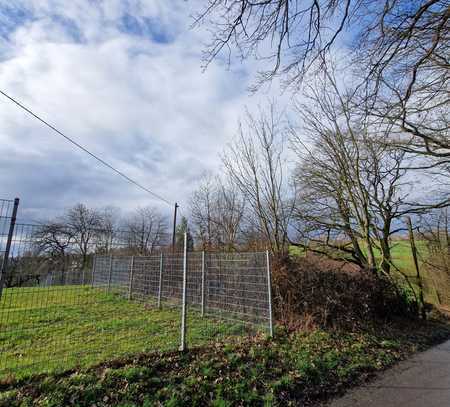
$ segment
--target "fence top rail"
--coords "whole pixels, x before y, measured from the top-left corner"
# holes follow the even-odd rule
[[[137,255],[123,254],[96,254],[94,253],[97,258],[110,258],[111,256],[115,258],[127,258],[134,257],[137,259],[145,259],[160,258],[161,254],[168,256],[183,256],[183,252],[161,251],[157,253],[149,255],[143,255],[135,254]],[[205,255],[228,256],[232,257],[234,256],[236,257],[250,255],[265,255],[267,251],[258,251],[236,252],[218,252],[200,251],[196,250],[188,252],[188,256],[191,255],[201,255],[203,252]]]

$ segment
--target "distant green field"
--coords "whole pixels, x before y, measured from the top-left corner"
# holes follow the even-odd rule
[[[409,241],[405,241],[393,241],[391,248],[392,257],[394,265],[400,269],[404,273],[408,275],[415,275],[416,273],[414,265],[410,243]],[[422,261],[427,255],[427,250],[425,242],[420,240],[415,242],[417,248],[419,260],[419,266],[421,265]]]
[[[37,373],[60,371],[76,367],[85,367],[108,359],[141,352],[176,350],[180,342],[180,308],[165,308],[161,310],[144,304],[126,300],[121,296],[84,286],[67,286],[65,287],[33,288],[16,288],[4,290],[0,305],[0,378],[10,374],[21,377]],[[196,312],[188,312],[188,343],[199,345],[215,339],[240,333],[244,327],[240,323],[220,322],[207,318],[201,318]]]
[[[392,262],[394,266],[392,273],[396,274],[395,266],[400,270],[402,274],[406,276],[413,287],[417,289],[418,288],[417,284],[416,273],[410,243],[408,240],[399,240],[392,242],[391,248]],[[419,240],[415,242],[418,252],[419,269],[424,283],[425,288],[426,300],[430,302],[436,302],[436,295],[435,290],[423,264],[424,260],[428,255],[425,241]],[[304,250],[300,248],[292,246],[290,250],[291,255],[303,256]],[[380,260],[381,256],[377,250],[374,255]],[[398,276],[400,281],[405,281],[404,277]]]
[[[398,268],[404,273],[408,275],[415,275],[416,272],[414,268],[412,253],[409,241],[402,240],[392,242],[391,248],[391,252],[393,263]],[[422,259],[426,258],[427,254],[427,249],[424,241],[417,241],[416,246],[418,250],[419,260],[419,266]],[[294,246],[290,246],[290,254],[293,255],[302,256],[304,253],[304,249]],[[379,259],[381,257],[379,252],[376,250],[375,255]]]

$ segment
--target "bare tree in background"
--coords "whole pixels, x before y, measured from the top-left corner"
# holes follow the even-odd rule
[[[203,250],[211,250],[217,242],[218,239],[217,232],[214,221],[217,209],[217,190],[216,179],[210,174],[206,174],[201,181],[199,187],[192,195],[190,201],[190,210],[196,237],[200,242]]]
[[[67,228],[73,233],[75,242],[82,257],[82,263],[81,268],[83,269],[87,266],[90,247],[94,242],[95,239],[98,235],[102,226],[102,218],[101,214],[98,210],[89,208],[85,205],[80,203],[69,209],[62,218],[62,221]]]
[[[242,243],[242,234],[245,212],[245,198],[237,187],[231,183],[226,184],[222,181],[218,180],[218,187],[216,200],[217,204],[216,215],[214,219],[214,222],[218,230],[219,242],[219,246],[223,247],[227,250],[236,250]]]
[[[260,75],[257,85],[278,75],[282,76],[286,84],[299,86],[305,74],[311,67],[323,69],[327,56],[341,39],[349,38],[350,61],[353,67],[357,67],[361,85],[365,92],[358,104],[381,125],[395,126],[395,136],[390,141],[409,153],[432,157],[436,160],[431,165],[448,168],[450,155],[449,113],[450,67],[448,56],[450,52],[450,8],[447,0],[362,0],[358,1],[312,0],[264,0],[255,2],[248,0],[209,0],[203,11],[197,15],[196,24],[207,24],[211,34],[211,41],[205,52],[206,65],[217,56],[226,53],[230,62],[235,52],[239,59],[254,57],[263,59],[267,67],[269,60],[273,64]]]
[[[75,235],[74,231],[62,222],[55,221],[51,221],[37,228],[37,229],[33,237],[37,251],[46,253],[53,257],[59,257],[64,258],[71,250],[75,241]]]
[[[292,213],[293,203],[287,195],[287,184],[283,171],[283,151],[285,131],[281,115],[277,113],[272,103],[267,113],[261,110],[256,117],[248,113],[245,122],[240,124],[240,128],[238,136],[233,143],[229,145],[222,158],[225,167],[231,184],[236,186],[243,196],[251,218],[274,254],[285,254],[288,250],[288,227]]]
[[[207,250],[218,248],[229,250],[237,250],[241,242],[240,235],[244,214],[244,199],[240,191],[233,185],[227,185],[217,177],[208,175],[203,178],[198,189],[194,192],[191,198],[190,205],[192,220],[197,240],[201,242],[202,249]]]
[[[101,225],[98,232],[96,242],[96,246],[95,250],[99,253],[109,253],[113,246],[114,241],[118,236],[118,230],[120,222],[120,213],[119,209],[114,207],[109,206],[103,208],[99,210],[100,220]]]
[[[54,221],[50,221],[38,227],[32,237],[34,242],[33,255],[28,256],[29,261],[32,259],[34,264],[34,273],[46,275],[50,269],[59,273],[64,279],[68,264],[67,257],[74,252],[74,246],[76,243],[75,231],[72,229],[60,219]],[[23,265],[23,258],[19,263]],[[26,259],[27,256],[21,256]]]
[[[140,255],[150,255],[156,247],[164,243],[167,236],[167,222],[164,216],[161,215],[158,210],[152,207],[147,207],[143,208],[137,208],[129,218],[125,220],[125,229],[130,247]]]

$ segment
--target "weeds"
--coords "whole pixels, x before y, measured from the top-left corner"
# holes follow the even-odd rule
[[[212,346],[183,353],[142,354],[133,358],[116,360],[88,369],[75,370],[62,375],[51,375],[5,383],[1,387],[0,406],[94,406],[151,406],[155,405],[174,406],[196,405],[200,406],[271,405],[312,405],[343,392],[347,388],[363,381],[415,351],[423,349],[450,336],[450,327],[444,323],[432,322],[425,323],[411,322],[370,331],[349,333],[318,330],[307,333],[295,333],[281,332],[275,340],[259,338],[236,344]]]

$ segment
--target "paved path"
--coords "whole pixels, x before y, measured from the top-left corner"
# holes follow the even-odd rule
[[[373,382],[352,391],[343,397],[330,403],[330,407],[420,407],[450,407],[450,340],[443,344],[421,353],[385,372],[383,376]]]

